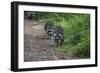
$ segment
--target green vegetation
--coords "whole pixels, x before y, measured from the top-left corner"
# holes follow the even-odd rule
[[[58,51],[59,51],[69,54],[69,55],[81,58],[89,58],[90,56],[90,15],[88,14],[70,13],[63,13],[47,12],[35,12],[36,16],[36,19],[40,21],[40,22],[44,22],[51,21],[57,26],[60,26],[64,28],[64,42],[62,46],[58,47]]]

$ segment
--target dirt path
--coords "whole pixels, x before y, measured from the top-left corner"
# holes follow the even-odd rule
[[[24,27],[24,61],[39,61],[54,60],[69,59],[71,58],[69,57],[65,54],[56,50],[58,49],[52,45],[52,41],[48,38],[48,36],[44,30],[43,27],[44,29],[44,25],[42,24],[37,23],[36,21],[30,20],[25,20],[24,23],[25,24]]]

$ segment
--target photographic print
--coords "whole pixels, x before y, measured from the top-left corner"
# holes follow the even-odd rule
[[[95,6],[85,6],[71,5],[53,4],[41,3],[21,2],[12,2],[12,24],[11,22],[12,28],[12,37],[11,59],[11,70],[14,71],[23,71],[36,70],[55,69],[67,68],[82,67],[86,67],[97,66],[97,7]]]
[[[90,14],[71,13],[65,13],[47,12],[42,12],[28,11],[24,11],[24,61],[38,61],[55,60],[60,60],[77,59],[81,59],[90,58]]]

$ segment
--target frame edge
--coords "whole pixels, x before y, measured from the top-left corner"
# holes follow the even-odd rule
[[[18,7],[18,6],[16,2],[11,2],[11,71],[17,71],[18,69],[18,27],[17,23],[18,23],[17,17],[18,11],[17,13]]]

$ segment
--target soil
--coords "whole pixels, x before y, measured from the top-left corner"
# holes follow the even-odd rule
[[[54,46],[52,41],[48,36],[44,29],[44,23],[40,23],[36,21],[32,20],[29,20],[25,19],[24,22],[24,60],[25,62],[32,61],[41,61],[56,60],[62,60],[71,59],[71,57],[64,53],[57,50],[57,47]]]

